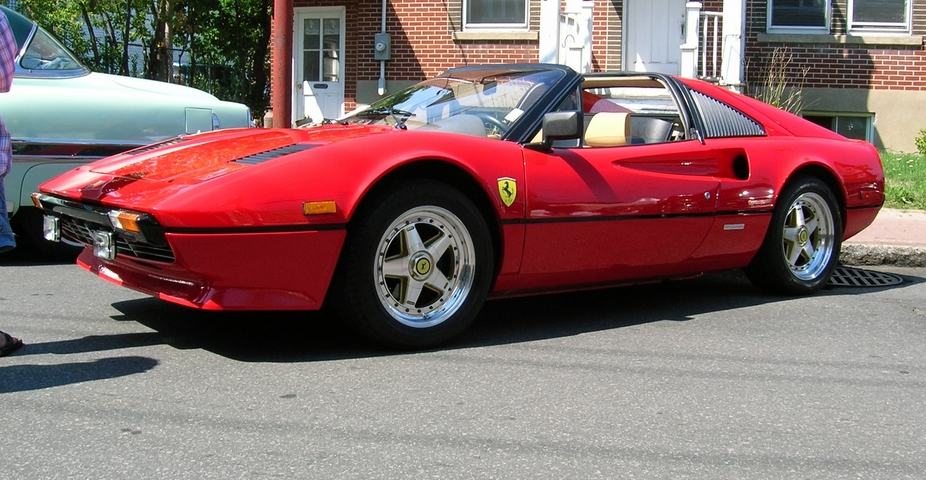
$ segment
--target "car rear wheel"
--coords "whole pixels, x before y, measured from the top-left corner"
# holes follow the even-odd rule
[[[382,344],[400,348],[421,348],[436,345],[458,334],[474,320],[486,297],[493,272],[492,247],[486,223],[471,201],[449,185],[425,179],[396,186],[374,201],[373,207],[359,213],[349,230],[332,290],[333,305],[341,317],[356,326],[361,333]]]
[[[763,244],[747,270],[747,275],[754,284],[766,291],[794,295],[802,295],[816,292],[825,285],[837,265],[841,244],[842,224],[835,196],[826,184],[815,178],[806,178],[788,185],[781,193]]]

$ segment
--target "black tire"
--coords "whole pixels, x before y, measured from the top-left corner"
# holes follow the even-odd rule
[[[48,260],[65,261],[74,261],[85,246],[79,243],[64,240],[57,242],[45,240],[43,232],[43,212],[37,208],[31,207],[21,207],[13,218],[14,229],[18,235],[28,243],[30,248],[38,255]]]
[[[836,199],[830,188],[818,178],[807,177],[788,184],[780,194],[765,239],[756,256],[746,270],[747,275],[753,284],[767,292],[791,295],[805,295],[814,293],[824,287],[838,264],[843,229],[842,220]]]
[[[373,341],[390,347],[406,349],[431,347],[452,338],[472,323],[485,300],[493,273],[493,247],[485,220],[471,201],[453,187],[437,181],[417,180],[393,186],[374,199],[366,210],[359,212],[350,225],[328,301],[336,313]]]

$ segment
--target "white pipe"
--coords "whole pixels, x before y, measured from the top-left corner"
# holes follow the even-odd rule
[[[381,59],[380,64],[380,77],[378,81],[378,95],[383,96],[385,93],[385,61]]]

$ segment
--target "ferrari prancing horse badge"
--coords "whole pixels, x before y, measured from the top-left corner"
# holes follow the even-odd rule
[[[497,180],[499,193],[502,201],[506,207],[510,207],[514,203],[517,193],[517,187],[515,179],[508,177],[502,177]]]

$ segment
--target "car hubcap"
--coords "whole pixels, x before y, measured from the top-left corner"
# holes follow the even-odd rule
[[[458,310],[467,297],[472,286],[475,255],[471,236],[460,219],[448,210],[433,205],[413,208],[397,218],[388,228],[381,239],[375,262],[375,273],[379,300],[392,317],[407,326],[419,328],[431,327],[444,321]]]
[[[824,272],[832,257],[835,242],[834,221],[832,214],[825,200],[817,193],[805,193],[797,198],[791,206],[785,218],[782,247],[784,256],[793,274],[802,280],[814,280]]]

